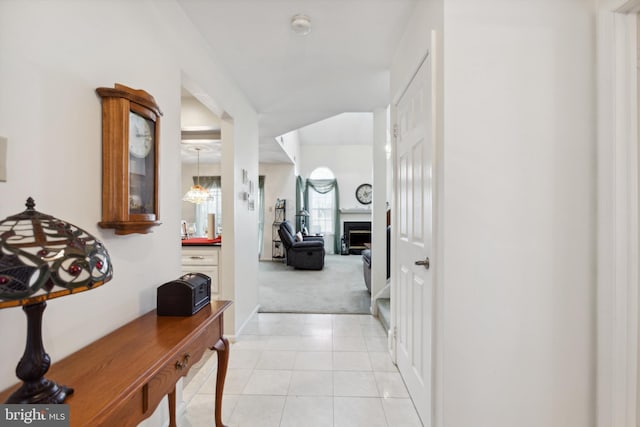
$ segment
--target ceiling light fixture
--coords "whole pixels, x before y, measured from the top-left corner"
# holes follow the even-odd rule
[[[301,14],[295,14],[291,19],[291,27],[294,32],[299,35],[304,36],[308,35],[311,31],[311,24],[310,19],[307,15]]]
[[[194,147],[197,152],[197,184],[191,187],[189,191],[183,196],[183,201],[190,202],[195,204],[199,204],[203,202],[207,201],[211,199],[211,195],[205,188],[200,185],[199,162],[199,156],[200,148],[198,147]]]

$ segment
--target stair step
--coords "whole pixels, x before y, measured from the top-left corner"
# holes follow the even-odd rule
[[[391,318],[390,309],[390,298],[380,298],[376,300],[378,312],[378,318],[381,323],[386,331],[388,331],[390,327],[390,316]]]

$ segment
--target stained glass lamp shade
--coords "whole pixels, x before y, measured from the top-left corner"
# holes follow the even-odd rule
[[[0,308],[22,306],[27,316],[27,342],[25,351],[16,369],[16,374],[23,382],[22,386],[10,396],[6,403],[61,403],[74,389],[60,385],[43,377],[50,365],[50,359],[42,344],[42,316],[47,300],[96,288],[112,279],[112,265],[107,251],[101,242],[85,231],[71,224],[35,210],[35,202],[30,198],[26,202],[27,210],[0,221]]]

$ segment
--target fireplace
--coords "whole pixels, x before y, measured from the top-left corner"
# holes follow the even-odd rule
[[[365,244],[370,245],[371,241],[371,221],[345,221],[343,225],[343,232],[346,245],[349,254],[359,254],[366,248]]]

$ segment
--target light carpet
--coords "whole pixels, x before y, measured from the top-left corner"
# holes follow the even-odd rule
[[[265,261],[259,263],[259,296],[260,312],[311,313],[329,313],[370,314],[370,295],[365,286],[362,269],[362,259],[360,255],[326,255],[323,270],[297,270],[281,262]]]

